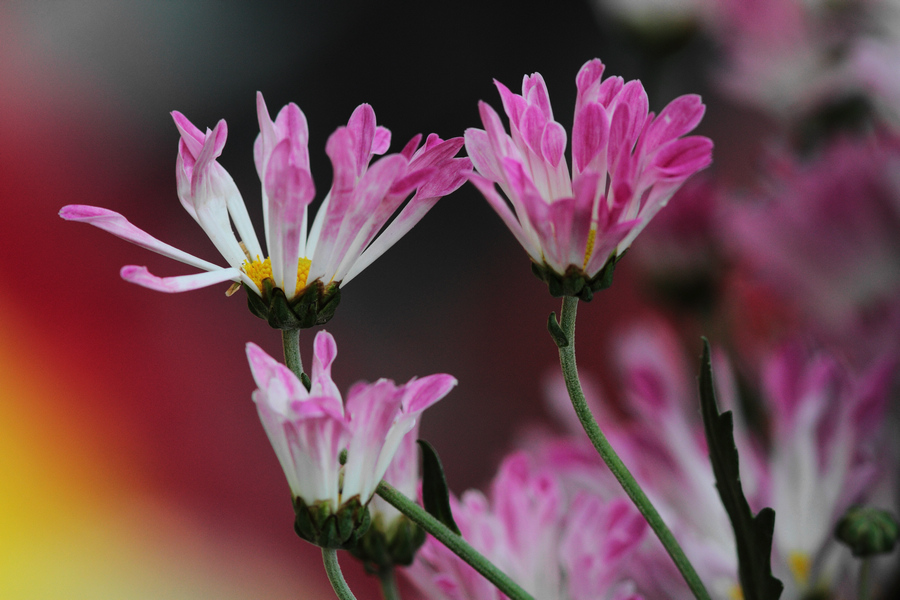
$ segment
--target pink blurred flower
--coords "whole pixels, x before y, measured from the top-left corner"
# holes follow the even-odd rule
[[[681,137],[695,128],[706,110],[698,95],[685,95],[674,100],[657,116],[648,111],[648,98],[639,80],[626,83],[619,77],[602,80],[604,65],[597,58],[583,65],[575,81],[578,89],[572,138],[572,170],[570,175],[565,156],[567,133],[554,119],[547,90],[540,73],[524,77],[521,97],[496,81],[510,125],[510,135],[506,133],[497,113],[483,101],[478,104],[485,130],[470,128],[465,133],[466,148],[478,173],[468,175],[526,250],[533,263],[560,276],[575,274],[590,280],[596,277],[608,262],[621,254],[689,176],[710,164],[712,141],[702,136]],[[496,191],[497,183],[509,202]]]
[[[768,436],[749,428],[738,409],[737,385],[723,356],[714,352],[713,363],[720,410],[733,410],[743,489],[754,512],[767,505],[777,511],[772,560],[774,573],[786,583],[785,598],[800,598],[816,588],[836,590],[853,575],[854,560],[832,537],[835,524],[850,504],[877,501],[891,507],[896,501],[897,467],[889,445],[886,415],[895,360],[874,362],[862,375],[854,375],[824,352],[812,355],[793,344],[768,357],[760,387]],[[685,360],[674,332],[661,320],[619,335],[615,353],[623,379],[626,420],[607,414],[600,424],[669,526],[715,597],[729,597],[738,589],[736,552],[730,523],[716,491],[698,410],[695,371]],[[536,463],[545,468],[551,465],[566,496],[584,494],[610,501],[621,495],[583,435],[545,442],[537,453]],[[692,596],[660,545],[650,538],[632,554],[627,571],[646,598],[688,598]]]
[[[794,309],[803,325],[836,340],[864,364],[890,347],[897,348],[899,318],[889,316],[900,312],[897,299],[900,288],[900,182],[896,175],[900,159],[900,146],[890,138],[862,140],[839,139],[810,161],[783,160],[777,177],[772,178],[767,195],[727,206],[720,239],[745,266],[774,292],[777,300]],[[865,335],[860,334],[867,320],[874,320],[874,326],[865,329]]]
[[[180,134],[176,173],[178,196],[186,211],[197,221],[230,266],[220,267],[165,244],[129,223],[122,215],[106,209],[72,204],[59,211],[64,219],[90,223],[128,241],[208,272],[201,274],[162,278],[151,275],[145,267],[125,266],[121,272],[124,279],[159,291],[180,292],[228,281],[240,282],[262,295],[262,280],[272,278],[290,301],[313,282],[345,284],[401,238],[442,197],[460,186],[471,163],[466,158],[452,158],[463,145],[462,137],[445,141],[432,134],[417,151],[421,136],[414,137],[399,154],[388,155],[370,165],[372,157],[387,152],[391,132],[375,124],[375,113],[367,103],[356,108],[347,125],[336,130],[325,145],[334,171],[334,183],[310,226],[307,212],[315,192],[309,169],[308,134],[305,116],[294,103],[283,107],[273,123],[260,93],[256,96],[260,131],[254,147],[254,158],[262,186],[263,209],[268,257],[263,252],[240,194],[230,175],[216,161],[226,143],[227,129],[224,119],[204,134],[177,111],[172,114]],[[379,232],[414,190],[414,196],[379,236]]]
[[[852,374],[827,353],[810,354],[797,344],[790,344],[772,356],[765,366],[763,383],[771,427],[771,451],[767,461],[772,483],[771,502],[777,513],[774,544],[778,557],[790,572],[793,586],[803,592],[848,579],[854,565],[849,554],[840,548],[833,535],[836,522],[852,504],[871,501],[877,488],[888,488],[894,504],[897,466],[887,452],[886,414],[896,362],[891,360],[880,361],[860,375]]]
[[[633,585],[621,578],[621,569],[644,536],[646,523],[629,502],[607,502],[595,497],[580,496],[571,502],[563,492],[552,468],[537,467],[526,454],[519,452],[509,456],[504,460],[492,485],[490,500],[478,491],[467,491],[459,502],[451,498],[454,517],[465,539],[536,598],[552,600],[595,598],[613,600],[633,597]],[[417,556],[415,564],[404,571],[421,592],[430,598],[452,600],[500,599],[504,597],[496,588],[449,550],[429,537]]]
[[[709,32],[723,48],[726,60],[719,73],[719,80],[725,89],[735,97],[782,119],[789,119],[801,116],[832,101],[842,99],[858,91],[859,86],[845,48],[857,33],[847,6],[833,2],[796,0],[727,0],[716,3],[709,24]]]
[[[252,394],[263,425],[284,471],[293,495],[309,506],[325,503],[332,513],[354,498],[364,505],[369,502],[406,433],[415,426],[419,415],[427,408],[445,396],[457,382],[452,376],[440,374],[412,380],[398,387],[391,380],[381,379],[372,384],[358,383],[350,389],[345,404],[331,377],[331,366],[338,352],[333,337],[321,330],[315,337],[310,390],[286,367],[272,358],[252,342],[247,344],[247,354],[258,389]],[[341,467],[340,453],[347,450],[346,463]]]

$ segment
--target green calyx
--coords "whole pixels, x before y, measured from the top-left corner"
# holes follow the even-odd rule
[[[301,498],[296,497],[293,502],[295,514],[295,531],[299,537],[320,547],[332,549],[349,549],[355,546],[369,528],[371,519],[368,508],[360,503],[359,498],[355,497],[345,503],[334,513],[326,500],[308,506]]]
[[[531,267],[535,276],[547,283],[552,296],[557,297],[569,296],[576,297],[583,301],[588,302],[593,298],[594,293],[607,288],[611,286],[615,267],[624,254],[617,257],[611,257],[601,270],[593,277],[589,277],[578,267],[570,265],[565,274],[561,275],[545,264],[541,265],[532,262]]]
[[[887,511],[872,507],[854,506],[849,509],[839,521],[835,530],[835,537],[850,548],[853,555],[859,558],[863,558],[892,552],[900,534],[897,519]]]
[[[371,574],[377,574],[398,566],[408,566],[412,564],[417,551],[423,544],[426,536],[425,531],[405,516],[396,517],[389,527],[384,526],[380,515],[377,515],[368,531],[360,538],[357,544],[349,549],[351,554],[362,561],[367,572]]]
[[[318,280],[308,285],[293,300],[288,300],[283,290],[275,286],[273,279],[267,278],[262,281],[262,297],[244,283],[242,285],[247,293],[249,310],[256,316],[267,321],[272,328],[283,330],[304,329],[324,324],[332,318],[340,300],[340,292],[339,281],[326,285]]]

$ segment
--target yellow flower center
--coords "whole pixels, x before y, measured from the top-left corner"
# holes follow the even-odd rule
[[[584,259],[583,268],[586,268],[595,244],[596,234],[597,233],[596,229],[591,229],[589,233]]]
[[[787,560],[789,567],[796,581],[803,585],[808,585],[811,566],[810,557],[805,553],[797,551],[793,551],[789,553]]]
[[[739,585],[733,585],[729,588],[728,595],[729,600],[744,600],[744,595],[742,589]]]
[[[273,278],[273,274],[271,264],[271,259],[267,257],[263,262],[257,256],[257,260],[244,262],[243,269],[245,273],[257,286],[261,291],[263,288],[262,281],[267,278]],[[294,294],[298,293],[306,287],[309,271],[311,264],[311,260],[301,256],[298,261],[297,285]]]

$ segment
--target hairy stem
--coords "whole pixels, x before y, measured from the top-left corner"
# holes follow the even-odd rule
[[[632,475],[613,449],[591,413],[585,398],[578,375],[575,356],[574,337],[578,298],[566,296],[563,300],[560,317],[560,328],[565,339],[565,344],[558,343],[560,360],[567,390],[576,413],[585,431],[599,454],[648,523],[672,558],[688,585],[698,600],[709,600],[710,596],[693,567],[669,529]]]
[[[392,567],[385,569],[381,569],[378,574],[381,586],[382,596],[385,600],[400,600],[400,596],[396,580],[395,571]]]
[[[470,565],[490,581],[501,591],[512,600],[535,600],[529,594],[470,545],[460,536],[455,533],[413,501],[408,498],[384,481],[378,484],[377,494],[417,524]]]
[[[323,548],[322,551],[326,573],[339,600],[356,600],[343,577],[338,560],[336,549]]]
[[[283,351],[286,365],[298,378],[303,379],[303,367],[299,347],[299,341],[300,329],[291,329],[289,330],[282,330]]]

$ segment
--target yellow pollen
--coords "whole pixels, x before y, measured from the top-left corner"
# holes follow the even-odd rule
[[[308,277],[311,264],[311,260],[301,256],[298,261],[298,268],[297,285],[295,290],[295,294],[298,293],[306,287]]]
[[[809,557],[806,553],[795,551],[789,553],[787,560],[789,567],[794,577],[800,584],[804,585],[808,584],[811,566],[811,562]]]
[[[270,258],[261,261],[257,255],[257,260],[245,262],[243,268],[245,273],[257,286],[261,291],[263,288],[262,281],[267,278],[273,279],[273,275]],[[301,256],[298,261],[297,283],[294,294],[298,293],[306,287],[309,271],[311,264],[311,260]]]
[[[586,268],[587,264],[588,263],[595,244],[596,234],[597,233],[596,229],[591,229],[589,233],[584,259],[583,268]]]
[[[742,589],[739,585],[732,585],[728,592],[728,596],[729,600],[744,600],[744,595]]]

